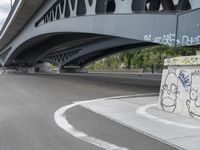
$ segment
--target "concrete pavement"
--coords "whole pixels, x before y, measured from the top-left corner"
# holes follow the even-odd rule
[[[175,114],[164,112],[157,108],[158,96],[147,96],[143,97],[127,96],[128,97],[111,98],[80,104],[80,106],[98,114],[124,125],[132,129],[142,133],[148,136],[156,139],[166,143],[175,147],[178,149],[199,150],[200,145],[199,140],[200,142],[200,121],[187,117],[182,116]]]
[[[54,121],[54,113],[61,107],[73,104],[74,101],[82,101],[90,99],[94,99],[113,96],[149,93],[154,93],[159,91],[159,80],[151,80],[151,78],[141,78],[122,75],[112,77],[112,75],[107,76],[107,75],[75,74],[62,75],[16,74],[2,74],[0,77],[0,149],[3,150],[60,150],[102,150],[102,148],[81,140],[62,130]],[[174,150],[175,148],[167,144],[145,135],[113,121],[92,112],[82,107],[74,107],[66,112],[69,123],[77,130],[85,133],[89,136],[114,145],[131,150],[139,149],[143,150],[156,149],[168,150],[170,149]]]
[[[198,150],[200,146],[199,142],[200,138],[200,121],[186,117],[161,111],[157,107],[158,97],[151,93],[158,93],[160,82],[160,76],[130,74],[126,75],[118,74],[64,74],[60,75],[40,74],[2,74],[0,77],[0,122],[1,126],[0,131],[0,149],[7,150],[13,149],[20,150],[30,149],[31,150],[45,149],[94,150],[106,149],[105,145],[120,149],[136,150],[134,149],[151,150],[160,149],[164,150],[175,149],[179,149]],[[66,111],[67,120],[69,124],[73,126],[73,130],[83,133],[93,140],[98,141],[96,145],[90,144],[92,142],[77,137],[72,134],[63,132],[55,123],[53,119],[53,114],[57,109],[66,105],[72,105],[78,101],[81,103]],[[130,95],[128,96],[102,99],[102,97],[109,97],[115,95]],[[104,146],[99,147],[99,141],[103,142]],[[84,101],[89,99],[89,103]],[[93,102],[92,99],[98,99]]]

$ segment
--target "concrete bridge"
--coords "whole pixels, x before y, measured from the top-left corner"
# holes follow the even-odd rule
[[[0,65],[5,66],[17,65],[33,66],[39,62],[49,62],[57,65],[61,67],[67,65],[73,65],[82,67],[103,57],[126,50],[158,44],[162,44],[172,46],[200,46],[200,0],[47,0],[16,0],[12,9],[0,33]]]

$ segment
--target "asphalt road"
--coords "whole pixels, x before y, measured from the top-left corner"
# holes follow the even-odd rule
[[[154,93],[159,91],[160,77],[147,75],[143,76],[139,75],[132,75],[80,74],[57,75],[37,74],[27,75],[17,74],[2,74],[0,77],[0,150],[101,150],[101,148],[75,138],[58,127],[54,120],[54,112],[61,107],[70,104],[74,101],[80,101],[112,96],[126,95],[130,95],[142,93]],[[126,127],[89,111],[79,106],[68,111],[69,122],[78,129],[94,137],[122,146],[126,147],[130,150],[154,150],[160,149],[165,150],[176,149],[172,147]]]

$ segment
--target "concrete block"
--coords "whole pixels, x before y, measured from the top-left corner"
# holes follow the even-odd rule
[[[189,66],[189,64],[187,61],[186,65],[178,65],[178,66],[171,64],[168,68],[163,71],[161,86],[159,100],[159,105],[160,109],[164,110],[164,111],[177,113],[182,115],[200,119],[200,66],[198,65],[193,65]],[[191,56],[190,58],[193,60]]]

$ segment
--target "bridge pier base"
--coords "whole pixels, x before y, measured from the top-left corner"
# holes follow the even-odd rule
[[[35,72],[51,72],[51,67],[49,63],[45,62],[41,63],[39,63],[35,65]]]
[[[163,70],[162,80],[161,85],[159,100],[159,108],[165,111],[170,112],[177,113],[182,115],[200,119],[200,56],[188,56],[186,57],[179,57],[165,60],[165,66],[168,66],[168,69]]]

